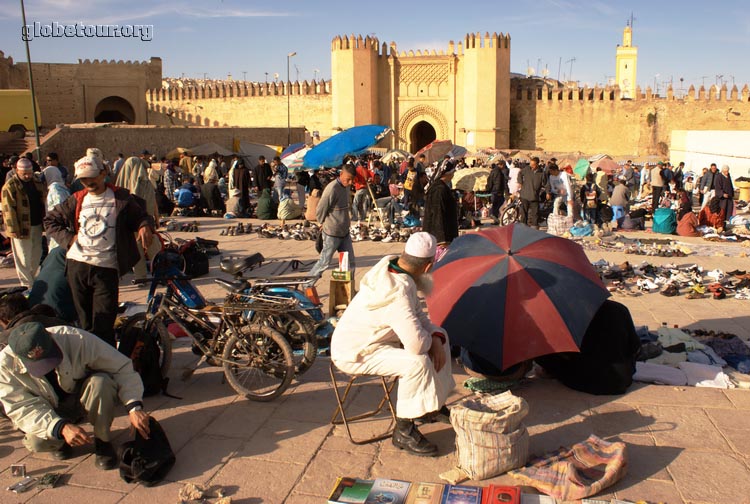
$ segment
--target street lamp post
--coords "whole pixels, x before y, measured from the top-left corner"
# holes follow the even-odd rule
[[[288,130],[288,140],[287,145],[291,145],[291,137],[290,114],[290,96],[291,92],[290,73],[290,58],[296,56],[297,52],[291,52],[287,54],[287,87],[286,91],[287,95],[287,108]]]
[[[24,36],[25,47],[26,53],[30,88],[32,103],[33,116],[35,135],[35,154],[38,162],[41,162],[40,157],[40,140],[38,120],[35,91],[29,45],[28,36]],[[25,31],[27,28],[24,1],[21,0],[21,5],[23,28]]]

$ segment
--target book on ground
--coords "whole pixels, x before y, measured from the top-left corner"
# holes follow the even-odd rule
[[[411,483],[406,481],[385,479],[378,478],[374,482],[365,502],[365,504],[405,504],[406,499]]]
[[[441,502],[443,491],[445,485],[441,483],[433,483],[421,482],[412,484],[406,500],[406,504],[441,504]]]
[[[445,485],[443,496],[442,504],[482,504],[482,488],[478,487],[458,485]]]
[[[506,486],[492,485],[492,484],[482,490],[482,504],[521,504],[520,487],[516,486]]]
[[[366,500],[373,485],[374,480],[364,480],[355,478],[343,477],[338,477],[333,490],[329,496],[328,504],[363,504]]]

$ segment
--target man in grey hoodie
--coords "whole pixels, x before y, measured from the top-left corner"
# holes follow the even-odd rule
[[[351,222],[349,213],[351,186],[356,174],[354,166],[348,163],[342,166],[338,179],[325,187],[317,207],[316,216],[317,220],[321,225],[321,231],[323,235],[323,245],[319,259],[310,272],[310,276],[318,279],[328,267],[334,252],[348,252],[350,268],[354,277],[355,260],[352,241],[350,234],[350,226]]]

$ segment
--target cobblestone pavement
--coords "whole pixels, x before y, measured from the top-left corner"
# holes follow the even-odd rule
[[[181,370],[195,359],[187,343],[180,338],[176,342],[170,392],[182,398],[147,397],[146,408],[164,425],[178,459],[166,482],[153,488],[123,483],[116,471],[102,472],[94,468],[92,454],[77,449],[73,459],[58,463],[43,455],[30,455],[21,445],[21,436],[6,419],[0,420],[0,502],[138,502],[175,502],[182,483],[189,482],[222,487],[235,503],[323,503],[337,476],[384,477],[417,481],[439,481],[438,474],[454,466],[454,436],[448,425],[434,423],[422,429],[440,447],[440,457],[424,459],[403,454],[388,441],[362,446],[350,444],[343,429],[329,424],[335,403],[328,374],[329,359],[322,357],[281,397],[266,404],[237,398],[222,378],[221,369],[203,366],[187,381],[181,381]],[[750,502],[750,391],[709,389],[636,384],[623,396],[594,396],[572,391],[550,379],[534,379],[523,382],[514,392],[529,401],[530,413],[526,421],[531,437],[531,453],[537,454],[583,440],[591,434],[628,443],[629,465],[626,477],[597,498],[643,499],[651,502],[724,504]],[[750,338],[750,301],[671,298],[652,293],[636,297],[614,295],[615,299],[629,306],[636,324],[646,324],[654,328],[664,322],[690,328],[720,329]],[[316,256],[312,242],[261,238],[256,234],[231,237],[219,236],[219,231],[235,221],[202,218],[198,236],[219,239],[223,255],[241,255],[260,250],[267,258],[313,260]],[[639,257],[611,251],[586,250],[591,260],[667,263],[698,263],[706,268],[747,269],[750,264],[739,246],[708,244],[698,239],[687,239],[695,254],[681,259]],[[24,462],[29,473],[36,476],[52,471],[66,473],[66,485],[55,489],[14,494],[4,489],[17,478],[11,477],[9,465]],[[386,253],[400,253],[403,243],[356,242],[357,280]],[[209,276],[195,281],[209,299],[221,299],[223,292],[211,279],[222,274],[214,257]],[[121,299],[143,303],[147,289],[130,285],[128,275],[121,283]],[[118,443],[128,438],[127,419],[122,411],[114,425]],[[468,393],[461,385],[466,378],[457,364],[453,369],[458,386],[450,402]],[[0,270],[0,287],[16,284],[14,269]],[[383,419],[356,426],[360,435],[386,426]],[[368,384],[357,393],[358,404],[363,404],[376,389]],[[326,304],[328,273],[318,287]],[[507,475],[480,483],[515,483]],[[186,233],[175,232],[175,237],[187,237]],[[634,236],[655,236],[645,232]]]

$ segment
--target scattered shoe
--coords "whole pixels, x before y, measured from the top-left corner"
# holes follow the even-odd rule
[[[117,465],[117,459],[115,451],[111,443],[95,438],[95,463],[96,467],[102,470],[109,470],[114,469]]]
[[[669,283],[666,288],[659,293],[661,294],[668,297],[673,297],[679,295],[679,288],[677,284],[675,283]]]
[[[718,281],[722,280],[725,276],[725,275],[720,269],[716,269],[716,270],[709,271],[706,275],[718,282]]]
[[[736,291],[735,295],[735,299],[742,300],[746,300],[750,299],[750,288],[744,288]]]
[[[719,288],[713,291],[713,299],[718,300],[727,298],[726,297],[726,292],[723,288]]]
[[[687,299],[699,299],[707,297],[705,293],[701,293],[694,290],[691,290],[686,296]]]

